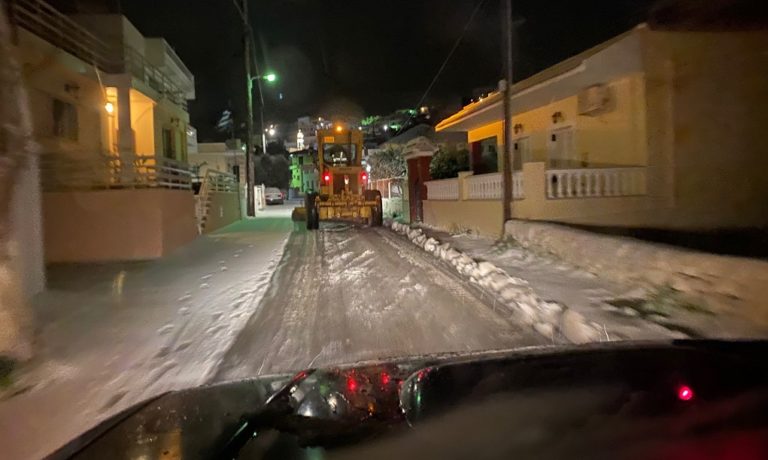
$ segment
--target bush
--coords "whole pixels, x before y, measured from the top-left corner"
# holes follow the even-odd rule
[[[406,176],[406,163],[403,157],[401,148],[389,147],[387,149],[373,153],[368,158],[368,163],[371,167],[370,175],[373,180],[381,179],[398,178]]]
[[[469,171],[469,153],[466,149],[456,150],[455,149],[445,150],[442,149],[433,155],[430,165],[430,174],[432,179],[441,179],[454,178],[458,176],[458,171]]]

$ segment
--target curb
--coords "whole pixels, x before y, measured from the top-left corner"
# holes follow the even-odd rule
[[[448,243],[442,243],[434,238],[425,235],[422,229],[393,221],[389,227],[396,233],[407,237],[410,241],[435,257],[449,264],[463,277],[471,283],[490,295],[510,313],[515,320],[530,327],[544,337],[554,341],[558,338],[577,344],[596,342],[602,339],[602,332],[596,328],[580,313],[570,310],[560,303],[544,301],[536,294],[527,281],[510,275],[490,262],[484,261],[478,262],[454,248]]]

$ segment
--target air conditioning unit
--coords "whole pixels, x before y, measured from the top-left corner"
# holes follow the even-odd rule
[[[609,87],[604,84],[597,84],[589,87],[581,91],[578,95],[578,113],[581,115],[591,115],[605,110],[610,102],[610,98],[611,96]]]

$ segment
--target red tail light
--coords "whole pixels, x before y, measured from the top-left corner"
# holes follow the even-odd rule
[[[354,392],[358,389],[358,384],[354,377],[348,375],[347,380],[347,387],[350,392]]]
[[[684,385],[679,387],[678,386],[677,394],[678,398],[682,401],[689,401],[693,399],[694,395],[693,390],[689,387]]]

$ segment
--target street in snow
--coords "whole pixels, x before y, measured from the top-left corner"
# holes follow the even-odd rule
[[[289,219],[293,204],[266,208],[256,219],[242,221],[207,236],[167,258],[155,262],[57,267],[52,273],[51,290],[37,302],[40,354],[20,372],[12,395],[0,403],[0,442],[11,450],[11,459],[45,456],[71,438],[121,410],[164,392],[214,382],[378,359],[455,352],[472,352],[554,344],[551,340],[515,318],[494,299],[403,236],[385,228],[364,228],[338,223],[324,223],[319,231],[311,232]],[[530,270],[538,284],[557,298],[564,288],[573,299],[594,297],[596,286],[610,287],[587,274],[560,264],[549,269],[540,257],[522,254],[518,248],[517,274]],[[638,319],[623,319],[621,329],[609,323],[610,331],[633,331],[641,338],[671,338],[656,326]],[[461,244],[488,258],[489,250],[478,252],[482,239]],[[628,287],[616,286],[616,295]],[[46,406],[46,412],[31,409]]]

